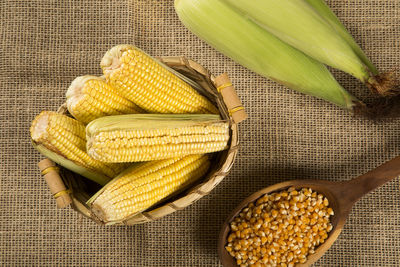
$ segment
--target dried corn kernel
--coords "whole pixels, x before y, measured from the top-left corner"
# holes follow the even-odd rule
[[[329,221],[329,217],[334,214],[333,209],[329,207],[329,203],[328,199],[309,188],[304,188],[300,190],[293,188],[289,188],[288,190],[263,196],[258,199],[255,203],[251,203],[240,212],[230,225],[232,231],[229,236],[226,248],[230,255],[234,257],[240,266],[294,266],[298,263],[303,263],[307,261],[307,256],[314,253],[317,246],[325,242],[328,237],[328,233],[334,228]]]

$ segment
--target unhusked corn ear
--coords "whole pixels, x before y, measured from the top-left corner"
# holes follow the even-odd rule
[[[114,222],[123,220],[137,213],[145,210],[174,193],[180,191],[196,180],[204,176],[210,166],[210,162],[207,155],[191,155],[181,158],[173,158],[169,159],[136,164],[123,172],[104,187],[87,202],[92,207],[92,211],[104,222]]]
[[[374,76],[380,74],[376,67],[366,55],[359,45],[357,43],[349,32],[348,32],[346,28],[335,14],[329,7],[325,1],[326,0],[304,0],[318,12],[320,16],[324,18],[336,31],[351,47],[357,55],[369,69]]]
[[[353,110],[355,106],[363,106],[362,103],[340,86],[325,66],[284,42],[257,24],[248,17],[230,6],[225,1],[219,0],[175,0],[175,10],[183,24],[196,35],[227,56],[253,71],[263,76],[268,77],[294,90],[326,100],[346,109]],[[275,1],[276,4],[288,1]],[[255,1],[247,1],[250,5]]]
[[[119,93],[145,110],[151,113],[219,113],[214,105],[189,85],[141,50],[131,45],[119,45],[114,47],[105,54],[101,62],[101,66],[104,74],[108,82],[117,89]]]
[[[33,121],[30,129],[31,137],[35,147],[43,154],[57,163],[103,185],[118,174],[124,169],[125,164],[113,164],[101,162],[90,157],[86,152],[86,147],[85,126],[80,122],[72,118],[65,115],[50,111],[42,111]]]
[[[104,116],[124,114],[143,113],[144,111],[138,107],[132,102],[122,96],[118,95],[117,91],[110,85],[106,83],[105,78],[87,75],[85,76],[77,77],[71,84],[66,94],[67,101],[66,101],[68,110],[76,119],[86,124],[95,119]]]
[[[229,124],[221,120],[218,115],[208,114],[134,114],[130,115],[109,116],[97,119],[88,124],[86,131],[88,141],[87,146],[88,154],[94,158],[106,162],[132,162],[156,160],[176,157],[180,157],[191,154],[199,154],[220,151],[226,149],[230,137],[229,132]]]
[[[362,81],[368,77],[368,70],[347,42],[341,38],[337,31],[306,2],[303,0],[287,0],[283,1],[269,0],[223,0],[228,6],[257,24],[286,43],[301,51],[320,62],[333,67],[344,71],[354,76]]]

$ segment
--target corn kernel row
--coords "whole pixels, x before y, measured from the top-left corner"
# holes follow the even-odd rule
[[[179,157],[192,154],[202,154],[215,152],[223,150],[227,148],[230,137],[229,130],[229,124],[221,120],[218,115],[206,114],[132,114],[126,115],[111,116],[97,119],[91,122],[86,128],[87,140],[87,150],[89,155],[95,159],[105,162],[133,162],[157,160]]]
[[[204,155],[191,155],[180,158],[172,158],[164,160],[154,161],[134,165],[115,178],[93,197],[89,202],[98,218],[105,222],[111,222],[120,221],[146,209],[165,198],[173,193],[181,190],[205,174],[208,170],[210,163],[208,156]]]

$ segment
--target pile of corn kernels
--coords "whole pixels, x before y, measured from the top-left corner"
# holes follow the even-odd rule
[[[334,214],[332,208],[329,208],[329,200],[321,194],[314,192],[310,189],[304,188],[298,191],[294,188],[290,188],[287,190],[265,195],[258,199],[255,203],[251,203],[245,208],[240,213],[233,221],[230,226],[231,231],[228,237],[226,249],[235,259],[239,266],[294,266],[298,263],[303,263],[307,261],[307,256],[314,253],[317,246],[324,243],[333,227],[330,222],[330,216]]]

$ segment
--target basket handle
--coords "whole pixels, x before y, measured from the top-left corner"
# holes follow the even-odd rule
[[[57,208],[64,208],[68,206],[73,202],[69,194],[71,190],[67,190],[61,177],[59,173],[59,169],[54,162],[47,158],[42,160],[37,164],[40,170],[42,175],[46,181],[49,188],[53,196],[56,200]]]
[[[215,78],[215,84],[219,93],[220,93],[228,109],[229,114],[232,118],[234,123],[239,123],[248,118],[248,116],[243,105],[242,105],[241,101],[236,92],[232,84],[230,79],[226,73],[223,73]]]

